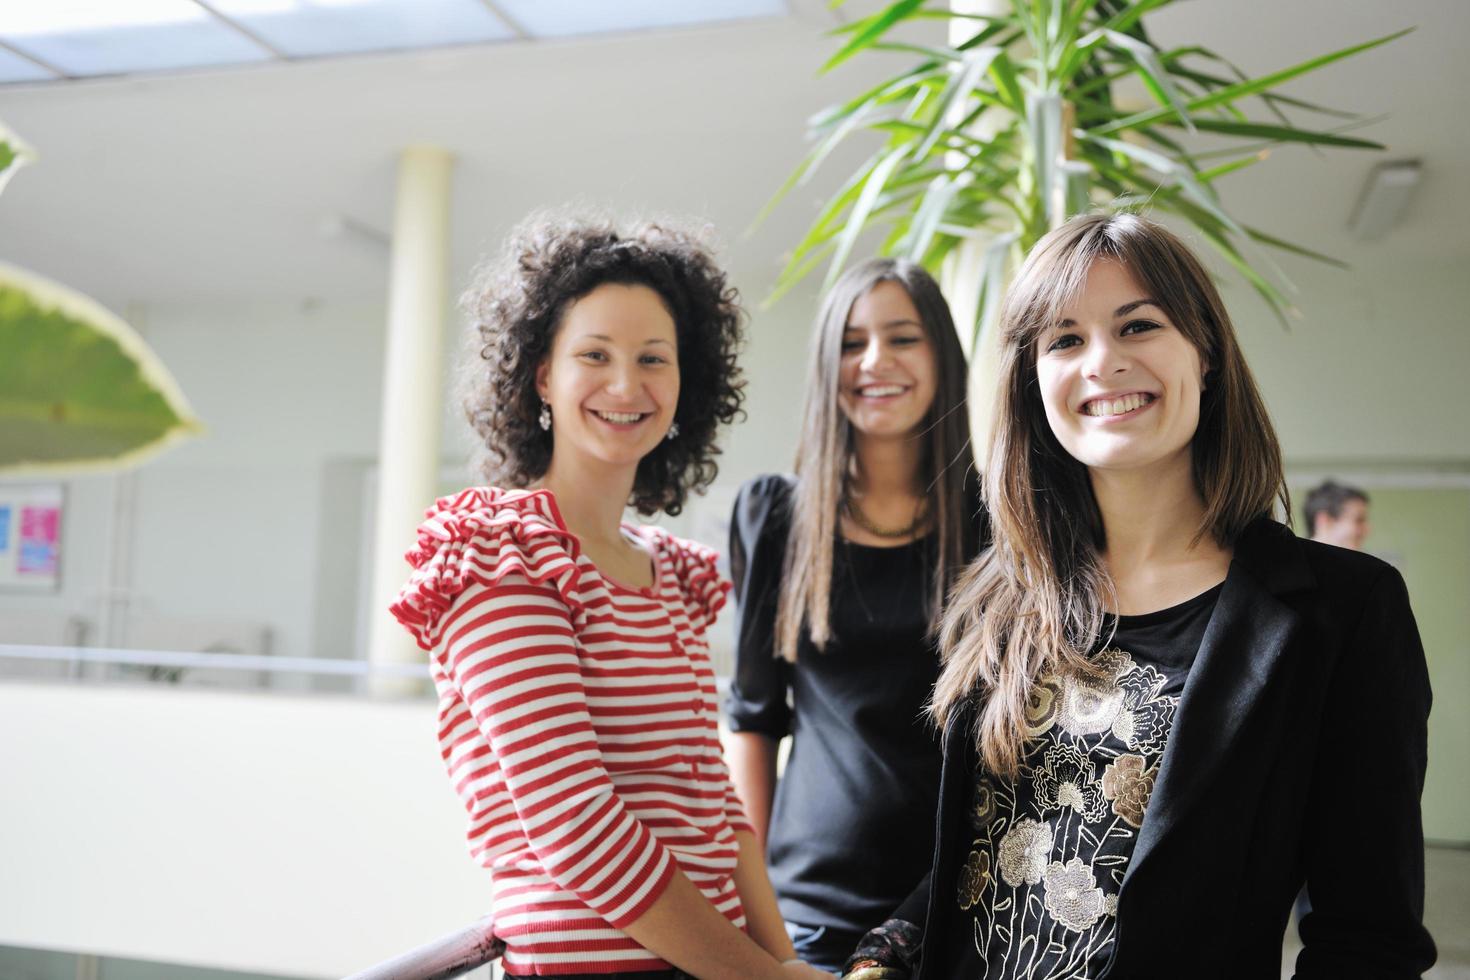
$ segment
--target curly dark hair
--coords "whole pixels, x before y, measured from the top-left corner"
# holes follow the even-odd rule
[[[512,232],[501,258],[484,267],[462,301],[473,323],[469,338],[474,348],[462,385],[466,415],[486,450],[480,469],[491,483],[523,488],[546,473],[552,455],[552,434],[539,428],[540,399],[535,386],[536,370],[548,354],[565,309],[603,284],[644,285],[659,294],[675,322],[681,385],[676,414],[679,438],[663,441],[640,461],[629,503],[641,514],[679,514],[691,488],[702,491],[717,477],[717,429],[743,415],[744,382],[736,360],[743,340],[743,315],[737,294],[698,235],[659,223],[642,223],[623,233],[609,220],[535,215]]]

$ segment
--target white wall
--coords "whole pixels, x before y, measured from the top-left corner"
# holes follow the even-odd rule
[[[132,585],[137,601],[171,614],[262,619],[276,631],[275,653],[285,656],[315,656],[310,640],[315,604],[319,528],[328,505],[320,489],[328,460],[372,456],[376,450],[378,391],[382,357],[383,313],[376,307],[261,305],[240,309],[159,309],[148,316],[147,337],[176,375],[210,431],[139,471]]]
[[[1401,255],[1391,237],[1374,245],[1343,245],[1336,252],[1354,262],[1348,271],[1300,261],[1282,262],[1301,291],[1294,298],[1303,315],[1284,330],[1245,285],[1226,279],[1225,293],[1248,359],[1265,394],[1289,460],[1298,464],[1328,461],[1432,462],[1462,468],[1470,464],[1470,429],[1460,421],[1470,416],[1470,389],[1463,376],[1470,363],[1470,332],[1464,329],[1464,274],[1461,265],[1444,257]]]
[[[135,481],[131,506],[123,505],[120,518],[132,525],[121,575],[134,610],[170,616],[257,621],[272,629],[276,655],[313,656],[311,637],[317,587],[318,530],[332,501],[322,498],[323,475],[329,460],[368,459],[376,452],[377,392],[382,366],[383,313],[380,308],[257,304],[251,306],[144,309],[138,325],[176,377],[209,431],[126,476],[71,480],[63,528],[63,586],[61,592],[38,601],[0,596],[0,611],[60,608],[102,620],[120,480]]]
[[[474,922],[490,908],[489,876],[472,865],[464,844],[464,820],[435,749],[435,705],[429,700],[389,703],[325,696],[257,695],[151,687],[83,687],[0,682],[0,767],[5,833],[0,834],[0,946],[31,947],[281,975],[340,977]]]

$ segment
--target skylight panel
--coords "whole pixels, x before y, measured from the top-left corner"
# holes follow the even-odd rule
[[[0,47],[0,84],[15,82],[52,80],[58,76],[38,65]]]
[[[83,76],[241,63],[268,59],[271,54],[236,30],[212,16],[191,0],[129,0],[125,3],[90,0],[48,0],[44,2],[0,4],[0,40],[70,75]]]
[[[617,0],[496,0],[495,5],[532,37],[551,37],[624,32],[734,20],[780,16],[788,13],[786,0]]]
[[[624,33],[788,14],[788,0],[0,0],[0,84],[104,75],[131,74],[378,51],[391,51],[541,38]]]
[[[286,56],[299,57],[506,40],[514,36],[511,30],[479,0],[212,0],[211,7]]]

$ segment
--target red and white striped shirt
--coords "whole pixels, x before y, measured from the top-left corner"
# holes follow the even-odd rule
[[[550,492],[477,488],[438,501],[419,530],[418,546],[407,555],[415,570],[391,610],[431,655],[439,698],[439,741],[452,782],[468,810],[471,855],[492,872],[494,933],[506,942],[505,968],[512,973],[546,975],[664,969],[668,965],[621,932],[660,896],[677,866],[735,925],[745,926],[733,875],[738,854],[735,829],[750,829],[725,767],[718,738],[716,688],[704,635],[730,589],[716,571],[714,551],[651,527],[629,528],[654,556],[655,584],[646,590],[623,586],[602,576],[567,530]]]

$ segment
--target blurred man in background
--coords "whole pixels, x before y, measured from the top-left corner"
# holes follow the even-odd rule
[[[1312,540],[1354,550],[1362,550],[1363,542],[1370,530],[1368,515],[1369,497],[1363,490],[1328,479],[1308,493],[1303,507],[1307,530]]]

